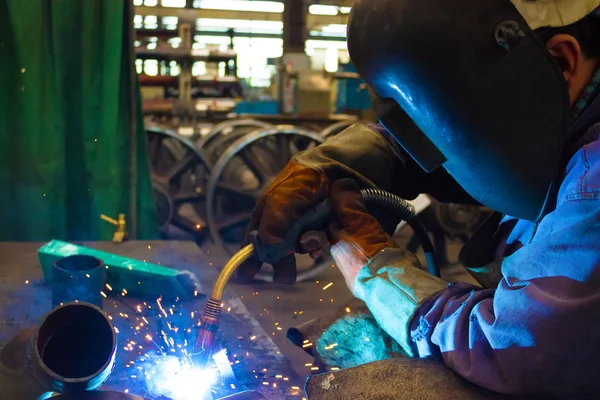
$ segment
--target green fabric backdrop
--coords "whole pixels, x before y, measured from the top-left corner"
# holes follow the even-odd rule
[[[123,0],[0,0],[0,240],[38,241],[54,239],[73,240],[110,240],[115,228],[98,217],[103,213],[113,217],[124,212],[130,222],[130,71],[133,66],[128,53],[131,38]],[[155,239],[158,234],[149,176],[143,127],[138,94],[137,109],[137,239]]]

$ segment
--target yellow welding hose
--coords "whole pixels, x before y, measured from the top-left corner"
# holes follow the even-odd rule
[[[241,264],[250,258],[254,252],[254,245],[249,244],[236,253],[225,265],[223,269],[220,273],[214,285],[213,290],[210,298],[219,302],[221,301],[225,287],[233,274]]]

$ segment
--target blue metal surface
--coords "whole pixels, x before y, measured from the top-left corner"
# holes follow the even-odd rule
[[[361,79],[344,78],[346,79],[337,79],[337,90],[336,113],[341,114],[350,112],[363,111],[369,110],[371,107],[371,101],[367,90],[360,88],[365,82]],[[353,64],[339,64],[339,72],[357,72]]]
[[[247,114],[270,115],[277,115],[279,112],[279,105],[277,101],[239,101],[236,107],[235,112],[239,114]]]

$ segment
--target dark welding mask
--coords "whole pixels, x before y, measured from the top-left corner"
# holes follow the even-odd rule
[[[486,206],[512,216],[538,222],[556,188],[569,119],[569,96],[566,83],[558,66],[523,16],[510,0],[359,0],[353,8],[348,27],[348,50],[358,71],[375,92],[374,108],[379,120],[413,158],[428,172],[443,166],[471,196]],[[421,129],[406,129],[413,122]]]

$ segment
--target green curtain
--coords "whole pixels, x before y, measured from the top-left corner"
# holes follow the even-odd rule
[[[131,174],[131,72],[134,67],[130,54],[130,22],[124,0],[0,0],[0,240],[43,241],[52,239],[75,240],[111,240],[115,227],[99,219],[101,213],[115,218],[120,213],[125,213],[129,224],[131,186],[135,180],[136,230],[138,239],[154,239],[158,237],[138,89],[136,113],[137,131],[137,174]]]

